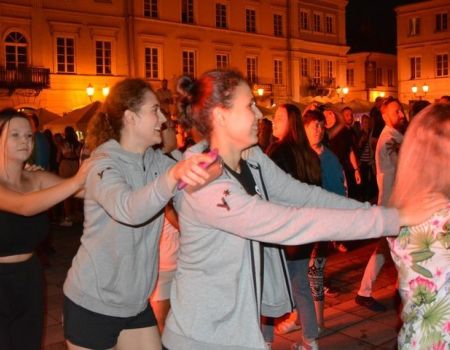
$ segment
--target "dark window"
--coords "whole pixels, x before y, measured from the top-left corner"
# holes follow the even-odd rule
[[[158,18],[158,0],[144,0],[144,15],[145,17],[154,18]]]
[[[195,67],[196,63],[195,51],[189,50],[184,50],[182,53],[182,57],[183,65],[182,70],[183,68],[183,74],[188,76],[195,77],[196,75]]]
[[[26,67],[28,64],[28,59],[27,52],[28,44],[26,39],[21,33],[17,32],[12,32],[5,38],[5,45],[6,67],[8,69],[14,69],[22,67]]]
[[[96,73],[99,75],[108,75],[112,74],[111,65],[111,59],[112,55],[111,50],[111,46],[112,46],[110,41],[96,41]]]
[[[256,11],[252,9],[246,9],[246,32],[255,33],[256,31]]]
[[[74,39],[65,37],[58,37],[56,40],[57,62],[57,73],[75,73],[75,62],[74,43]]]
[[[182,0],[182,23],[193,24],[194,22],[194,17],[193,0]]]
[[[280,15],[274,14],[276,15],[273,15],[274,33],[275,36],[283,36],[283,28],[282,30],[283,25],[282,20],[282,16]]]
[[[217,3],[216,4],[216,27],[219,28],[227,28],[227,9],[225,4]]]
[[[145,50],[145,75],[146,79],[159,79],[159,50],[158,48],[146,47]]]

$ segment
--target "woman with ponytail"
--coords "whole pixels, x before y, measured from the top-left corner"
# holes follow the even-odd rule
[[[163,219],[163,209],[174,194],[177,182],[182,181],[191,185],[203,184],[209,175],[197,164],[212,161],[208,155],[202,155],[177,163],[151,147],[161,142],[161,126],[166,120],[160,109],[159,103],[154,92],[148,83],[140,79],[125,79],[113,87],[104,104],[103,110],[93,118],[88,126],[87,144],[92,151],[93,167],[87,178],[84,208],[85,216],[84,229],[79,250],[74,258],[64,285],[64,331],[69,349],[161,349],[161,344],[155,316],[147,300],[156,282],[158,270],[158,245]]]
[[[446,204],[440,199],[418,201],[398,210],[374,207],[330,193],[318,187],[304,184],[279,169],[257,146],[258,121],[262,116],[255,103],[251,88],[239,72],[232,70],[214,70],[204,73],[196,82],[186,76],[180,80],[180,87],[184,93],[180,104],[182,116],[205,136],[205,141],[192,146],[185,154],[187,158],[210,149],[217,150],[223,165],[223,174],[196,191],[179,191],[174,200],[181,231],[177,270],[171,291],[171,307],[162,338],[164,346],[170,350],[249,350],[265,350],[266,346],[260,328],[260,315],[276,317],[292,310],[293,305],[283,252],[275,245],[261,246],[260,242],[288,245],[296,245],[325,240],[351,240],[382,236],[398,232],[400,226],[425,219],[435,210]]]

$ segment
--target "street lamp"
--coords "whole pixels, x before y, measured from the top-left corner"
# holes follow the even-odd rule
[[[91,102],[92,102],[92,96],[94,95],[95,89],[91,84],[92,83],[89,83],[86,89],[86,92]]]
[[[423,96],[424,98],[429,91],[429,87],[425,82],[424,85],[422,87],[423,95],[421,95],[417,96],[418,88],[415,84],[411,87],[411,90],[414,95],[415,99],[417,97],[419,97],[419,100],[421,100]]]
[[[102,89],[102,93],[104,97],[107,97],[109,95],[110,89],[108,85],[106,83],[105,85]]]
[[[346,86],[341,88],[340,86],[337,86],[336,91],[338,95],[338,96],[343,104],[345,96],[349,93],[349,88],[347,87]]]
[[[257,91],[258,96],[262,97],[264,94],[264,88],[258,88]]]

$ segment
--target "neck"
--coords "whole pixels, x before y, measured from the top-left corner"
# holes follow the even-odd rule
[[[225,142],[225,138],[213,137],[212,135],[210,146],[211,149],[218,149],[220,156],[226,165],[230,168],[235,171],[239,171],[239,163],[241,156],[242,150],[234,148],[229,142]]]
[[[148,146],[137,143],[135,138],[125,132],[122,132],[121,135],[120,140],[120,144],[123,149],[128,152],[140,154],[144,154]]]
[[[323,152],[324,148],[322,144],[320,142],[319,144],[311,145],[312,149],[319,155]]]
[[[22,162],[8,162],[3,159],[0,159],[0,179],[9,184],[15,185],[19,185],[21,181],[22,178],[23,164]]]

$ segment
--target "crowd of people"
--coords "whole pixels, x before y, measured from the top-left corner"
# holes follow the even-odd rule
[[[331,242],[378,237],[379,245],[370,258],[355,302],[378,312],[384,306],[371,297],[371,285],[390,252],[399,271],[399,290],[403,303],[403,327],[399,335],[399,349],[433,349],[450,345],[450,300],[448,291],[450,226],[450,131],[450,104],[444,101],[417,109],[408,127],[400,101],[392,97],[377,100],[373,110],[357,123],[349,106],[338,112],[328,105],[312,104],[303,111],[289,103],[278,106],[271,128],[258,109],[251,88],[241,73],[234,70],[211,70],[197,78],[181,77],[177,86],[178,120],[172,120],[174,100],[165,80],[157,92],[144,80],[130,77],[115,84],[98,114],[89,122],[86,143],[91,157],[80,165],[81,146],[73,129],[67,129],[54,153],[58,166],[40,163],[42,153],[52,154],[52,139],[39,136],[38,121],[12,109],[0,111],[0,226],[0,349],[40,349],[43,323],[43,292],[42,271],[34,252],[49,230],[47,210],[74,194],[84,200],[84,222],[81,243],[64,282],[64,333],[69,349],[205,349],[269,349],[274,332],[285,332],[302,327],[302,338],[293,345],[294,349],[318,349],[318,338],[325,325],[323,311],[325,292],[324,269]],[[273,321],[295,310],[290,325]],[[23,166],[32,161],[48,171]]]

